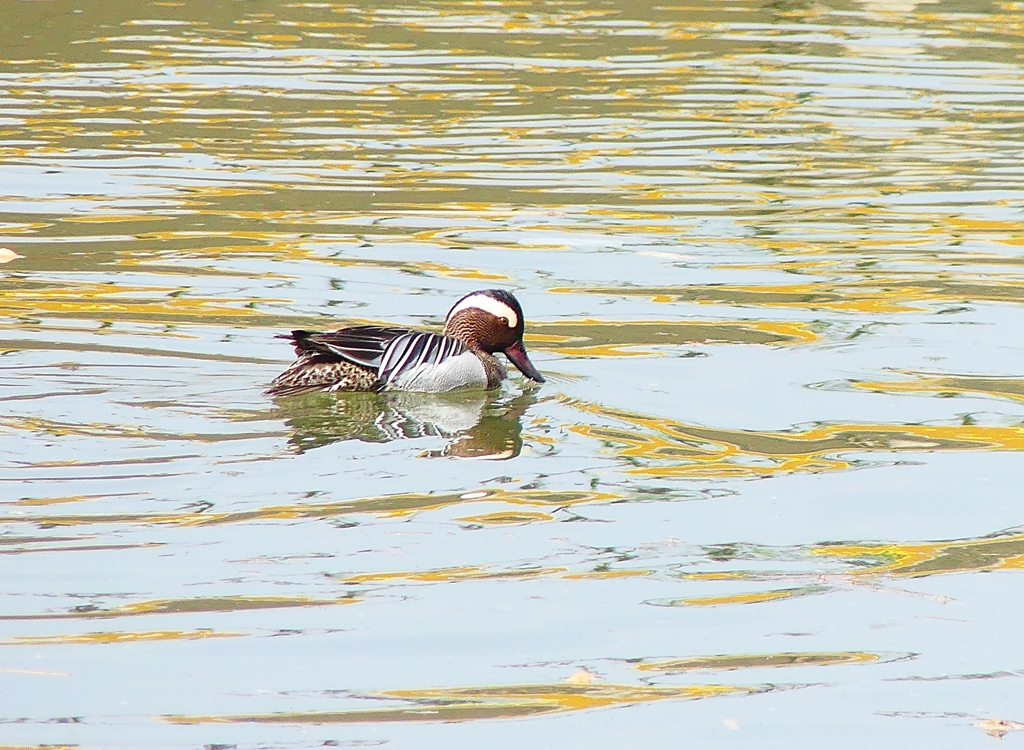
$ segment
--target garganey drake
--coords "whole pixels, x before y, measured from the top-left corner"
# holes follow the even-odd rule
[[[470,293],[458,300],[448,313],[443,334],[393,327],[355,326],[324,334],[298,330],[277,337],[292,340],[298,359],[272,382],[267,394],[280,395],[312,391],[371,391],[392,390],[439,393],[466,390],[495,389],[506,376],[506,369],[493,355],[500,351],[528,378],[540,383],[545,381],[530,361],[523,344],[524,320],[520,304],[510,292],[499,289],[487,289]]]

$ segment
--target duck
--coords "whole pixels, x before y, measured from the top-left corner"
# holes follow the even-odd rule
[[[523,343],[525,324],[521,305],[513,294],[503,289],[483,289],[464,295],[449,310],[442,333],[387,326],[367,325],[353,326],[330,332],[293,331],[276,337],[291,340],[298,359],[273,380],[267,393],[271,395],[287,395],[316,391],[337,392],[342,391],[363,392],[398,391],[438,393],[496,389],[507,376],[506,368],[494,355],[500,352],[528,379],[543,384],[544,378],[531,362]]]

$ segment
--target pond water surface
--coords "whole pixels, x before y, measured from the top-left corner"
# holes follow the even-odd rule
[[[1024,651],[1018,597],[1024,573],[1024,342],[1024,3],[981,0],[720,0],[701,6],[611,0],[482,2],[5,0],[0,38],[0,651],[0,746],[221,748],[605,748],[976,747],[1024,741]],[[527,313],[527,347],[548,381],[539,386],[515,377],[490,394],[264,396],[292,354],[279,332],[367,322],[437,327],[458,296],[494,285],[514,290]]]

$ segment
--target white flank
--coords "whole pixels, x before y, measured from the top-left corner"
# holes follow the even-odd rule
[[[499,318],[506,318],[510,328],[515,328],[518,324],[518,318],[515,312],[506,304],[489,296],[482,294],[474,294],[462,300],[448,313],[448,320],[462,310],[473,308],[481,309]]]
[[[404,371],[392,377],[388,384],[389,389],[406,391],[443,393],[459,390],[481,390],[487,387],[487,374],[479,358],[471,352],[467,351],[459,355],[447,358],[439,364],[423,364],[408,371]]]

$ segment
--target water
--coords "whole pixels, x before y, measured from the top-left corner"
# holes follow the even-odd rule
[[[0,744],[99,747],[734,747],[987,746],[995,735],[1019,741],[1022,667],[1015,589],[1024,559],[1024,521],[1018,489],[1024,435],[1022,81],[1024,6],[1013,2],[729,0],[702,7],[611,2],[233,3],[7,0],[0,42],[0,307]],[[461,294],[494,285],[514,289],[527,315],[527,347],[548,381],[539,387],[514,378],[493,394],[266,397],[262,391],[291,358],[280,331],[367,322],[436,327]]]

